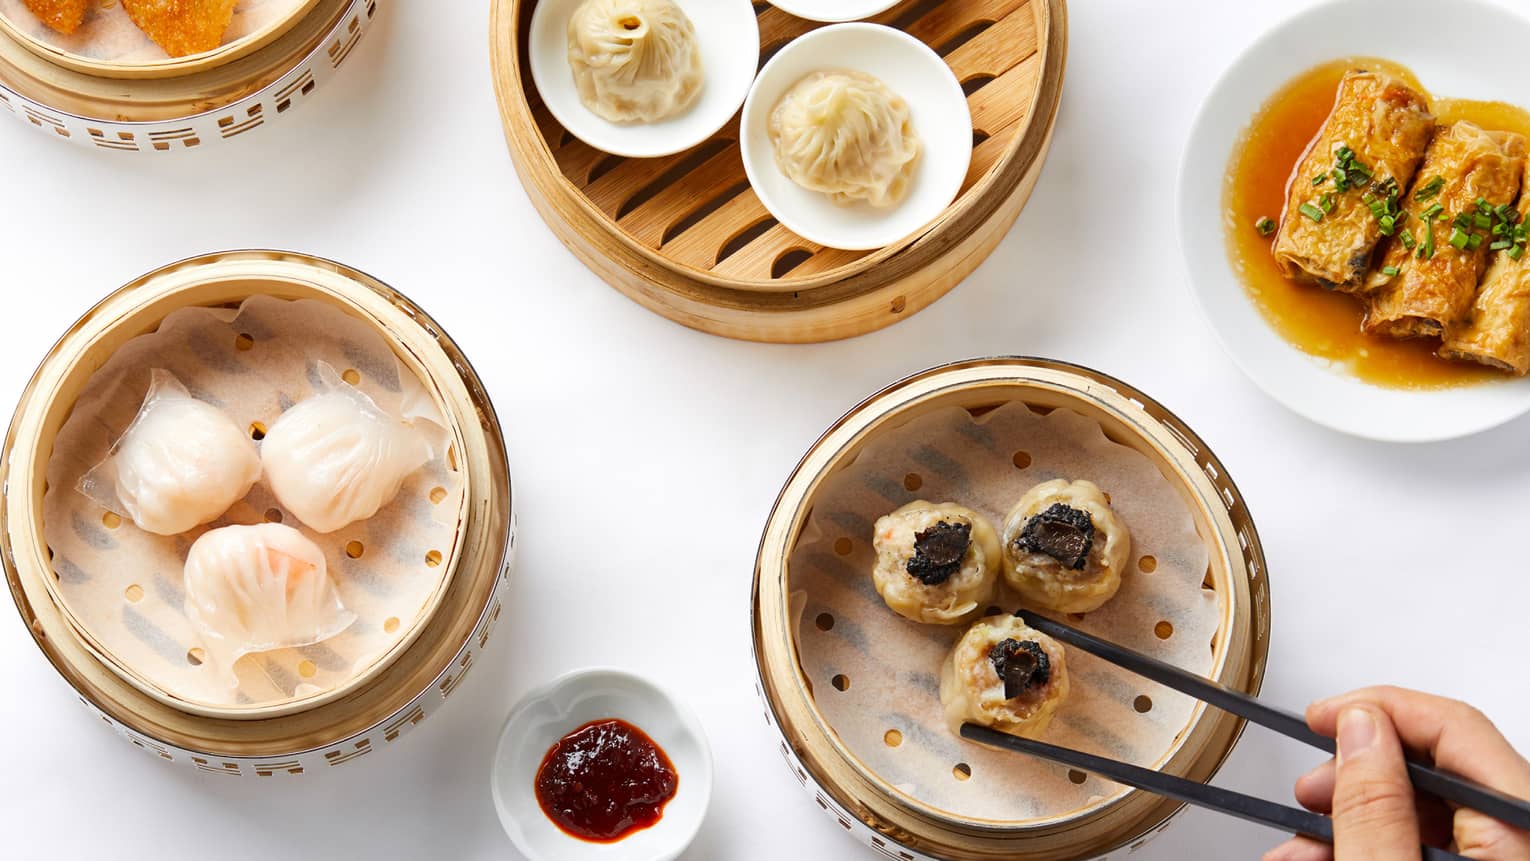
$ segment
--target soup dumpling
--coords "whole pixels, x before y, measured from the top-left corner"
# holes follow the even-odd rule
[[[1063,647],[1050,637],[1029,627],[1017,616],[993,616],[976,621],[957,642],[941,669],[940,695],[948,725],[953,733],[959,734],[961,724],[971,722],[1016,735],[1035,738],[1045,730],[1070,690]]]
[[[568,29],[568,58],[582,103],[591,111],[614,123],[654,122],[676,116],[691,108],[703,86],[703,69],[696,32],[692,22],[673,0],[585,0],[572,15]]]
[[[1127,527],[1110,506],[1103,492],[1091,482],[1059,479],[1037,485],[1025,493],[1006,518],[1003,529],[1004,578],[1028,606],[1064,613],[1086,613],[1098,608],[1116,594],[1131,553],[1131,539]]]
[[[847,205],[863,202],[882,209],[897,205],[907,193],[921,149],[907,103],[875,77],[854,71],[821,71],[810,74],[794,85],[773,109],[768,128],[778,166],[784,175],[803,188],[827,194],[836,204]]]
[[[877,520],[872,544],[877,554],[872,576],[877,590],[891,610],[913,621],[938,624],[956,624],[970,619],[992,600],[997,583],[1001,553],[997,535],[991,524],[977,512],[956,504],[915,501]]]

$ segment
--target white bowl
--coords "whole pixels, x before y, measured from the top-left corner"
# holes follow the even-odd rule
[[[686,112],[656,123],[615,124],[588,109],[580,99],[568,58],[567,27],[574,12],[584,0],[540,0],[534,9],[529,32],[529,59],[533,80],[549,111],[567,131],[595,148],[617,155],[642,158],[663,156],[681,152],[705,141],[733,118],[748,93],[759,63],[759,36],[757,16],[750,0],[675,0],[694,24],[701,51],[705,77],[701,94]]]
[[[1530,104],[1530,90],[1525,87],[1524,47],[1530,44],[1530,19],[1480,0],[1454,0],[1447,9],[1436,0],[1336,0],[1300,13],[1255,41],[1227,70],[1209,93],[1191,130],[1179,177],[1178,216],[1180,240],[1192,293],[1233,361],[1262,389],[1295,412],[1336,430],[1377,440],[1411,442],[1453,438],[1486,430],[1530,411],[1530,378],[1440,390],[1398,390],[1371,385],[1302,352],[1273,330],[1254,305],[1229,260],[1223,221],[1224,176],[1238,138],[1260,107],[1285,83],[1320,63],[1350,56],[1375,56],[1410,66],[1434,95]]]
[[[780,223],[804,238],[824,246],[852,250],[883,248],[916,233],[941,215],[958,194],[970,165],[972,150],[972,121],[965,94],[954,73],[932,49],[904,32],[882,25],[854,23],[823,27],[798,38],[781,49],[761,71],[745,103],[742,116],[741,151],[748,179],[763,204]],[[790,88],[811,72],[836,69],[859,71],[877,77],[909,104],[913,126],[921,141],[922,151],[907,196],[896,206],[880,210],[862,202],[848,207],[836,204],[826,195],[798,186],[778,169],[768,129],[771,112]]]
[[[772,5],[793,16],[809,20],[834,23],[856,21],[871,17],[889,9],[898,4],[902,0],[768,0]]]
[[[668,693],[640,677],[613,669],[589,669],[570,673],[529,694],[513,709],[501,733],[490,776],[494,804],[504,829],[519,850],[532,861],[665,861],[676,858],[692,842],[704,818],[712,792],[713,766],[710,749],[699,721]],[[660,821],[615,843],[589,843],[563,833],[542,811],[534,794],[535,777],[548,751],[565,735],[588,722],[611,718],[623,720],[642,730],[667,754],[678,775],[677,793],[664,808]]]

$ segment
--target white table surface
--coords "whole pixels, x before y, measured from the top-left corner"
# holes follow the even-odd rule
[[[982,269],[937,305],[889,330],[843,343],[801,347],[751,345],[691,332],[640,309],[585,270],[545,229],[521,190],[502,139],[488,69],[485,2],[392,2],[337,78],[282,121],[225,145],[152,158],[78,149],[4,119],[0,126],[7,203],[0,211],[0,410],[8,410],[53,340],[103,294],[139,274],[186,255],[237,247],[284,247],[326,255],[376,274],[419,301],[460,343],[482,374],[507,430],[523,539],[520,566],[498,635],[462,692],[398,746],[340,769],[277,782],[235,781],[164,766],[114,736],[81,708],[9,610],[0,611],[0,717],[7,756],[0,770],[0,823],[7,857],[517,858],[490,806],[487,770],[500,724],[523,692],[571,669],[602,664],[634,669],[682,693],[707,727],[718,764],[711,814],[687,859],[871,858],[810,802],[784,768],[753,692],[747,602],[755,547],[771,503],[792,466],[826,425],[870,391],[932,364],[984,354],[1032,353],[1087,364],[1136,384],[1185,418],[1219,454],[1249,501],[1269,555],[1274,611],[1267,698],[1290,706],[1369,682],[1403,683],[1473,700],[1522,748],[1530,748],[1530,687],[1525,686],[1530,574],[1519,546],[1530,527],[1530,421],[1457,442],[1408,448],[1349,439],[1307,423],[1261,395],[1224,357],[1187,297],[1172,221],[1176,168],[1190,119],[1216,75],[1254,35],[1299,3],[1203,1],[1074,0],[1065,98],[1047,169],[1016,228]],[[1256,858],[1279,834],[1193,810],[1138,856],[1145,859]],[[1251,728],[1218,782],[1280,800],[1317,754]],[[683,566],[664,563],[643,519],[610,516],[629,508],[698,522],[705,542]]]

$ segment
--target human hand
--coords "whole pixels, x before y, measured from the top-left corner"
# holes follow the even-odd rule
[[[1453,807],[1427,796],[1416,798],[1406,772],[1403,749],[1429,756],[1438,767],[1521,798],[1530,798],[1530,762],[1517,753],[1487,717],[1466,703],[1394,687],[1370,687],[1311,704],[1305,718],[1314,732],[1337,739],[1338,755],[1297,780],[1294,796],[1307,809],[1333,815],[1335,840],[1332,846],[1298,836],[1265,854],[1264,861],[1349,861],[1419,858],[1421,844],[1451,849],[1459,854],[1484,861],[1530,861],[1530,832],[1515,829],[1474,810]]]

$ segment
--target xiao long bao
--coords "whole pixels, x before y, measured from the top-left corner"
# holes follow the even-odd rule
[[[835,203],[848,206],[862,201],[880,209],[896,206],[906,195],[922,148],[906,102],[875,77],[854,71],[821,71],[808,75],[791,88],[771,113],[768,129],[778,167],[786,177],[802,187],[828,195]]]
[[[571,17],[568,30],[568,58],[582,102],[593,112],[614,123],[653,123],[681,114],[692,106],[704,86],[700,49],[693,23],[672,0],[586,0]]]

